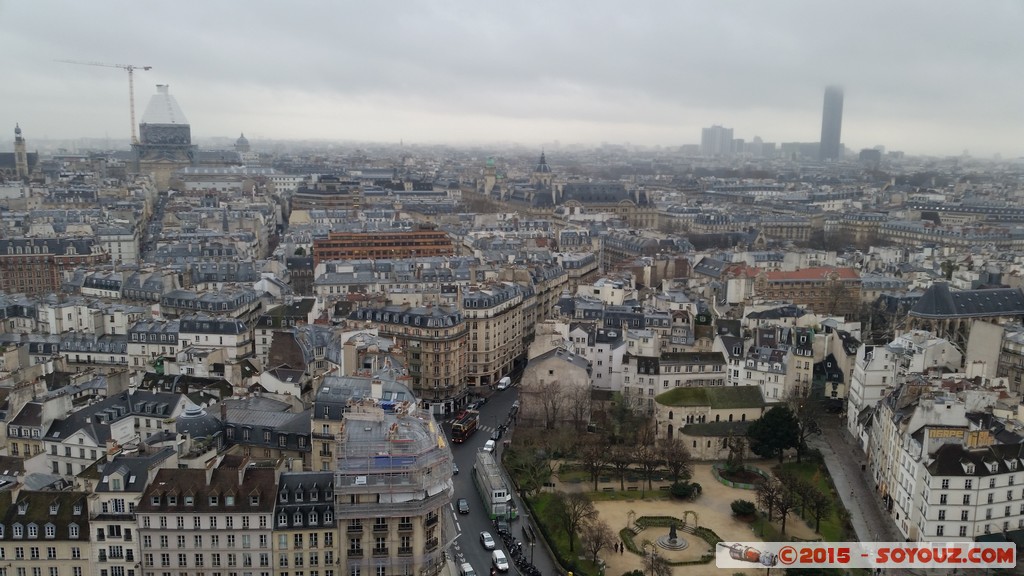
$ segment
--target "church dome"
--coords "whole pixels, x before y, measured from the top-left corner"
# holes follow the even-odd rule
[[[178,418],[175,424],[175,429],[178,434],[187,434],[194,440],[199,440],[212,438],[222,431],[222,424],[219,419],[214,416],[210,415],[203,409],[193,404],[189,404]]]
[[[536,173],[551,173],[551,168],[546,162],[545,154],[542,152],[539,162],[534,171]]]
[[[20,136],[22,134],[22,130],[20,129],[20,125],[16,123],[15,134],[16,136]]]
[[[248,152],[250,149],[250,144],[243,132],[234,144],[236,151],[243,152]]]

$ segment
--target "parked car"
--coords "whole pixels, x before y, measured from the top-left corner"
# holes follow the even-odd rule
[[[500,534],[510,534],[510,527],[508,522],[504,519],[500,519],[495,521],[496,531]]]
[[[500,428],[495,430],[491,433],[490,438],[491,440],[496,441],[500,439],[502,435]]]
[[[482,531],[480,534],[480,539],[482,544],[485,549],[490,550],[495,549],[495,542],[493,538],[490,533],[486,531]]]
[[[459,514],[469,514],[470,512],[468,501],[466,498],[459,498],[457,501],[457,509]]]
[[[459,469],[456,463],[453,462],[453,475],[458,475],[459,473]]]
[[[495,440],[488,440],[485,444],[483,448],[485,452],[493,453],[495,450],[496,445]]]

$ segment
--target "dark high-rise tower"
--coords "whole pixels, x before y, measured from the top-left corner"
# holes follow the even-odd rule
[[[828,86],[825,91],[819,154],[819,159],[823,161],[840,159],[840,150],[843,104],[843,91],[841,87],[835,86]]]

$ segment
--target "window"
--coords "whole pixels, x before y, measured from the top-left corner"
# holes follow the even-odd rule
[[[55,525],[51,524],[47,524],[45,527],[45,537],[49,539],[55,538]]]
[[[943,489],[948,489],[949,487],[949,479],[943,479],[941,483],[942,490]]]
[[[972,489],[973,481],[972,479],[966,479],[964,484],[964,488],[968,490]]]
[[[939,503],[940,505],[944,505],[947,504],[947,495],[945,494],[941,494],[940,496]]]
[[[938,515],[938,520],[943,521],[946,519],[946,511],[944,510],[939,510]]]
[[[965,510],[961,512],[961,521],[968,521],[969,517],[969,511]]]
[[[944,526],[939,524],[936,528],[936,536],[943,536],[944,534]]]

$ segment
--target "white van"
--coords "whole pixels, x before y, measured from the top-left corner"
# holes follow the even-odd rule
[[[470,563],[465,562],[460,565],[459,572],[459,576],[476,576],[475,571]]]
[[[495,449],[496,445],[495,441],[493,440],[488,440],[485,444],[483,448],[485,452],[493,453]]]
[[[508,572],[509,568],[509,564],[507,558],[502,550],[496,550],[492,552],[492,565],[500,572]]]
[[[496,387],[499,391],[507,389],[511,386],[511,378],[507,376],[500,379]]]

